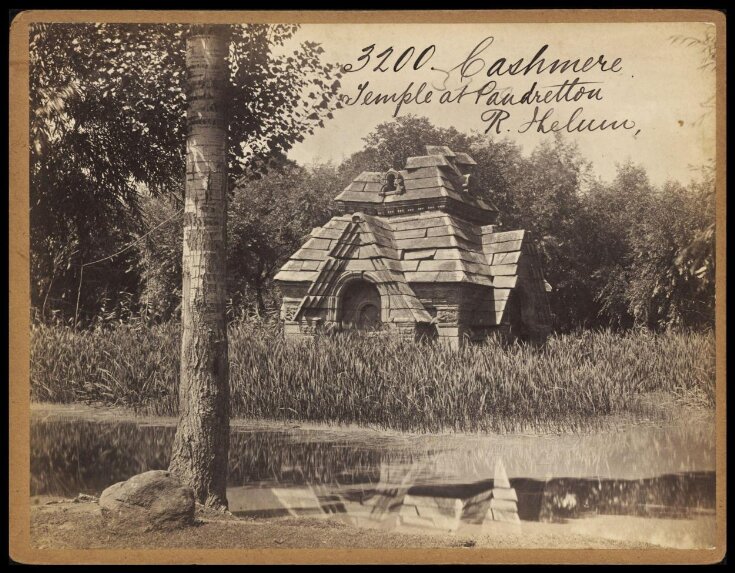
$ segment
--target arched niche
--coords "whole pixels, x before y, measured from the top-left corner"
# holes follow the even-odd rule
[[[345,283],[338,296],[337,318],[343,329],[374,330],[379,329],[382,324],[382,313],[380,292],[375,284],[367,280],[361,279],[354,279]]]

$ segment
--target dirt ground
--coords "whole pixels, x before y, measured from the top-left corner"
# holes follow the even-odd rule
[[[97,503],[34,497],[31,506],[31,541],[34,549],[121,549],[176,548],[199,549],[256,548],[444,548],[452,547],[477,548],[587,548],[605,549],[657,547],[646,543],[607,539],[570,532],[550,524],[524,522],[521,528],[495,529],[490,533],[474,534],[417,534],[355,527],[338,520],[297,517],[265,519],[250,519],[198,510],[195,526],[167,532],[122,531],[109,528]]]

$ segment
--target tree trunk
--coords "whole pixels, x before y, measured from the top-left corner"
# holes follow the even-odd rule
[[[228,64],[226,59],[228,43],[224,26],[193,26],[187,41],[186,63],[188,76],[187,142],[183,258],[181,374],[179,396],[179,418],[169,470],[192,487],[198,502],[210,507],[227,508],[226,489],[228,460],[230,403],[229,399],[228,354],[225,308],[226,271],[227,109]]]

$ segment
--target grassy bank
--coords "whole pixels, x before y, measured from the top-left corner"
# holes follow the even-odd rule
[[[390,338],[378,340],[347,336],[295,343],[284,340],[277,326],[243,322],[230,328],[230,375],[233,415],[254,418],[371,424],[402,430],[436,431],[441,429],[506,431],[522,428],[579,428],[602,415],[627,412],[642,394],[661,391],[689,405],[714,406],[714,337],[712,333],[590,332],[553,336],[543,348],[516,345],[503,347],[493,342],[453,351],[438,345],[412,343]],[[111,330],[76,332],[69,329],[38,326],[31,331],[31,391],[33,400],[49,402],[93,402],[137,408],[151,414],[172,415],[177,409],[179,330],[177,323],[150,327],[121,326]]]

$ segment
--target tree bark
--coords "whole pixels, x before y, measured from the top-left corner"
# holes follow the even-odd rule
[[[198,502],[210,507],[222,509],[227,507],[226,490],[228,460],[230,404],[228,370],[228,349],[225,310],[226,288],[227,95],[228,75],[227,55],[228,45],[225,26],[192,26],[187,42],[186,62],[188,78],[187,138],[183,252],[182,322],[181,370],[179,396],[179,418],[169,469],[192,487]]]

